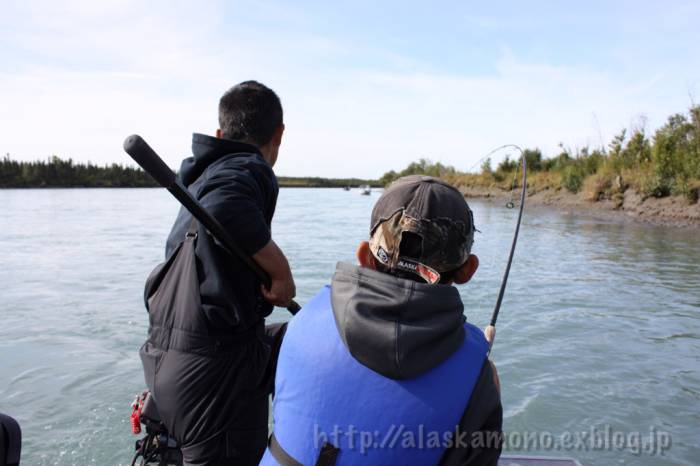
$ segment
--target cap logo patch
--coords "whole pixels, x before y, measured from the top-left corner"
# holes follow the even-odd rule
[[[383,263],[387,263],[389,259],[388,255],[384,249],[380,246],[377,253],[378,257]]]
[[[397,268],[415,273],[419,275],[425,279],[431,284],[437,283],[440,279],[440,274],[436,271],[422,264],[409,262],[400,258],[397,264]]]

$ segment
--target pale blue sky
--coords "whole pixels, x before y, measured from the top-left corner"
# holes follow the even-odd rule
[[[60,3],[45,1],[4,2],[0,23],[0,152],[20,160],[34,160],[52,155],[99,163],[132,163],[120,147],[126,135],[140,133],[174,169],[189,152],[192,131],[212,134],[218,126],[216,111],[219,97],[229,86],[248,79],[257,79],[274,89],[282,99],[287,127],[276,172],[281,176],[375,177],[425,156],[466,170],[487,153],[506,143],[541,148],[547,156],[556,155],[560,141],[570,147],[600,144],[600,133],[605,142],[639,115],[646,115],[650,132],[662,125],[670,114],[685,111],[690,104],[689,91],[700,101],[700,1],[642,2],[464,2],[214,2],[96,1],[77,0]]]

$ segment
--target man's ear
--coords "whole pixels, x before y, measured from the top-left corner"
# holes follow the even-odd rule
[[[222,131],[220,130],[222,129],[217,129],[216,132],[216,136],[217,138],[221,138]]]
[[[472,277],[478,268],[479,264],[478,257],[470,253],[467,260],[463,265],[458,271],[455,277],[454,282],[456,284],[463,284],[468,282]]]
[[[272,143],[275,146],[280,146],[282,141],[282,137],[285,129],[285,125],[281,123],[281,125],[277,127],[273,136]]]
[[[376,270],[375,264],[367,241],[362,241],[357,250],[357,257],[360,264],[362,266]]]

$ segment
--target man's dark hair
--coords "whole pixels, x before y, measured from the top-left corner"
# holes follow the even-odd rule
[[[258,146],[264,146],[272,140],[276,130],[283,122],[283,111],[279,97],[269,88],[255,81],[247,81],[234,86],[225,93],[220,100],[219,107],[219,122],[222,138],[237,140],[252,143]]]
[[[399,254],[407,258],[419,260],[422,252],[422,237],[414,233],[404,231],[401,238]],[[421,275],[407,271],[389,268],[375,257],[372,255],[376,270],[404,279],[412,280],[421,283],[428,283]],[[439,284],[445,284],[456,277],[459,268],[440,273],[440,277]]]

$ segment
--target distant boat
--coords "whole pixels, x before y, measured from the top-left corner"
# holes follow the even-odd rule
[[[343,190],[346,191],[350,191],[350,186],[347,186],[347,185],[343,187]]]
[[[359,188],[359,194],[362,195],[370,195],[371,193],[371,186],[367,185],[360,185]]]

